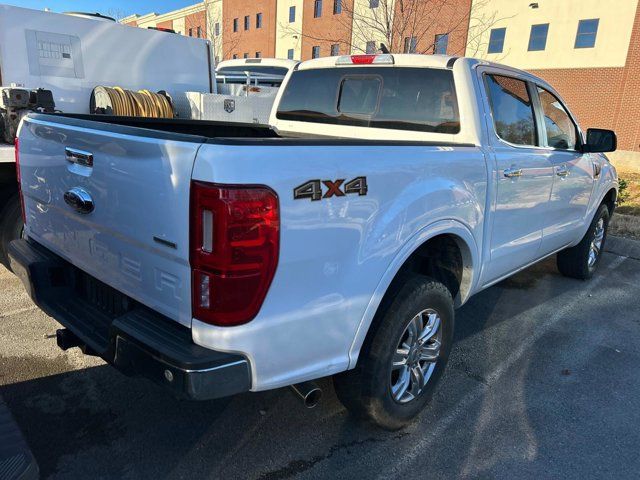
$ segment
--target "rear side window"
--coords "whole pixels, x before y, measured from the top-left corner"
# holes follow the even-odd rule
[[[495,129],[500,138],[512,144],[518,145],[535,146],[537,142],[533,106],[526,82],[510,77],[489,74],[485,76]]]
[[[458,106],[452,72],[444,69],[369,67],[348,67],[294,71],[284,92],[276,115],[278,119],[318,123],[456,134],[460,131]]]

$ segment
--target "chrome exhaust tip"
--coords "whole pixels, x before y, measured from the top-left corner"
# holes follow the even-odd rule
[[[294,392],[299,399],[301,399],[306,408],[310,409],[315,407],[319,402],[321,398],[322,394],[322,390],[316,383],[312,381],[308,381],[297,384],[291,386],[292,391]]]

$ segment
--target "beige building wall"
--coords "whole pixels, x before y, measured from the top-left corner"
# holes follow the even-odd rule
[[[224,57],[223,32],[223,0],[206,0],[207,22],[207,31],[208,37],[214,47],[215,55],[214,55],[220,62]],[[219,23],[219,34],[216,36],[215,27],[216,23]]]
[[[494,61],[525,69],[584,68],[623,67],[626,61],[638,0],[539,0],[535,2],[527,0],[473,0],[467,55]],[[578,24],[581,19],[599,19],[595,48],[574,48]],[[549,23],[546,47],[544,51],[528,51],[529,38],[532,25]],[[491,28],[507,27],[503,52],[492,54],[487,53]],[[537,4],[539,8],[531,8],[530,4]]]
[[[155,13],[150,13],[145,15],[144,15],[137,18],[137,26],[140,28],[157,27],[157,21],[158,15]]]
[[[302,28],[304,0],[278,0],[277,3],[275,53],[276,58],[280,58],[287,59],[289,49],[294,49],[294,60],[301,60],[302,38]],[[295,6],[296,13],[294,22],[289,23],[289,11],[291,6]]]
[[[378,48],[381,42],[390,45],[384,28],[376,27],[388,19],[393,23],[393,13],[395,10],[395,0],[380,0],[379,6],[374,9],[370,8],[370,4],[369,0],[354,0],[353,11],[352,44],[352,53],[359,54],[366,52],[366,43],[373,40]]]
[[[181,17],[174,20],[173,21],[173,30],[182,35],[186,35],[186,24],[185,17]]]

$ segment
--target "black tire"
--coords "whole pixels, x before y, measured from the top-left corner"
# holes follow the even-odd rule
[[[607,236],[610,214],[608,207],[604,204],[599,207],[589,228],[580,243],[575,246],[562,251],[557,254],[557,266],[562,275],[572,278],[584,280],[590,279],[595,272],[601,260],[604,249]],[[592,243],[596,237],[599,223],[601,220],[604,229],[601,243],[594,262],[590,262],[590,254],[592,247]]]
[[[23,230],[23,225],[20,200],[17,195],[10,198],[3,209],[0,213],[0,262],[9,269],[8,252],[8,245],[12,240],[21,238]]]
[[[377,314],[359,358],[356,368],[334,376],[333,380],[338,398],[349,411],[359,417],[368,419],[377,425],[389,430],[396,430],[406,425],[420,413],[429,401],[436,385],[445,368],[451,348],[454,328],[454,309],[451,293],[443,284],[428,277],[415,275],[409,277],[391,301],[382,306]],[[426,384],[414,398],[406,403],[400,403],[393,395],[391,390],[393,381],[392,364],[394,354],[409,325],[416,316],[427,309],[435,311],[440,318],[439,351],[435,365]]]

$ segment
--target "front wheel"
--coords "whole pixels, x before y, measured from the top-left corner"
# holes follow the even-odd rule
[[[595,272],[601,260],[607,236],[610,214],[608,207],[603,204],[599,208],[587,232],[579,244],[575,246],[562,251],[557,254],[557,265],[559,270],[564,276],[584,280],[591,278]]]
[[[436,384],[445,369],[452,343],[454,315],[453,301],[449,290],[442,284],[427,277],[413,275],[405,284],[392,301],[378,312],[368,340],[363,348],[356,368],[335,376],[334,383],[338,397],[347,409],[358,416],[367,418],[383,428],[394,430],[405,426],[421,412],[431,398]]]

